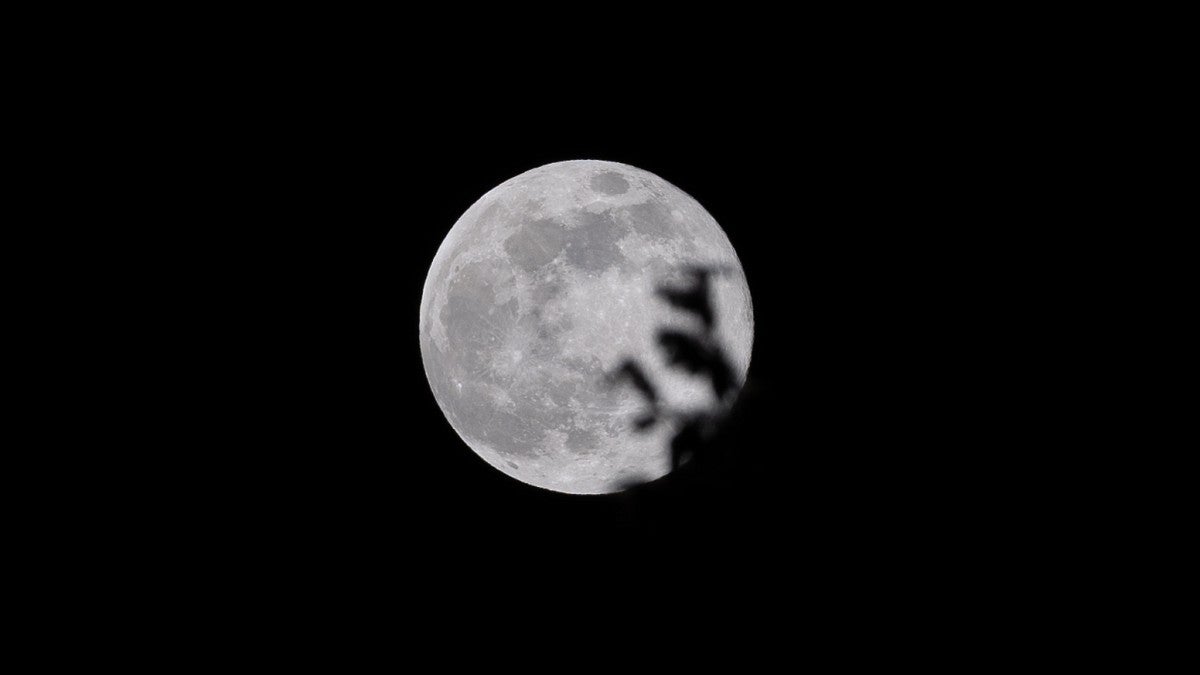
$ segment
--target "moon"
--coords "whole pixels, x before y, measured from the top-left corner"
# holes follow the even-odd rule
[[[742,383],[749,367],[753,340],[753,316],[750,292],[738,255],[718,223],[696,200],[657,175],[628,165],[606,161],[580,160],[551,163],[518,175],[486,193],[457,220],[438,249],[425,281],[420,309],[420,346],[427,379],[442,412],[462,440],[490,466],[526,484],[563,493],[599,494],[619,491],[631,482],[652,480],[669,473],[671,424],[659,424],[648,432],[635,431],[632,422],[644,404],[632,388],[605,386],[605,375],[629,357],[639,361],[670,407],[696,411],[715,404],[708,382],[667,366],[655,340],[659,328],[697,329],[698,320],[669,306],[655,291],[690,265],[723,266],[728,272],[716,278],[712,291],[717,339]]]

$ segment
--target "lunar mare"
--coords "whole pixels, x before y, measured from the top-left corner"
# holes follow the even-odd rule
[[[427,379],[442,412],[463,441],[493,467],[525,483],[560,492],[586,494],[614,492],[630,481],[656,479],[669,471],[670,424],[659,425],[649,433],[636,433],[630,424],[643,405],[633,390],[605,386],[603,377],[627,357],[639,359],[671,407],[693,410],[714,404],[707,382],[667,367],[654,341],[658,328],[696,329],[695,319],[673,310],[654,292],[657,287],[681,279],[681,270],[688,265],[722,266],[729,272],[716,278],[713,291],[718,337],[742,382],[749,366],[753,337],[753,315],[749,289],[735,250],[715,220],[690,196],[654,174],[624,164],[583,160],[549,164],[518,175],[485,194],[458,219],[440,246],[425,281],[420,311],[420,343]]]

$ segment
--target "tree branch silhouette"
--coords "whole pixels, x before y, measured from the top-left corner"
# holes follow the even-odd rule
[[[679,424],[671,443],[671,469],[676,469],[688,462],[701,459],[706,441],[725,412],[738,385],[733,366],[716,338],[717,317],[713,306],[711,278],[729,272],[730,268],[723,266],[689,266],[681,270],[687,284],[680,286],[660,286],[655,293],[676,309],[697,316],[700,324],[700,330],[660,329],[657,335],[657,342],[665,357],[668,366],[707,379],[717,402],[712,408],[698,412],[687,412],[672,410],[662,402],[657,389],[642,366],[633,358],[626,359],[606,378],[611,385],[627,384],[634,387],[641,395],[647,407],[633,422],[636,431],[644,433],[661,421],[671,419]]]

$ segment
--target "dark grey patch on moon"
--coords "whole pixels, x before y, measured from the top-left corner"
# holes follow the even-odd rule
[[[565,315],[554,321],[544,318],[543,313],[535,307],[530,313],[522,316],[519,322],[519,328],[528,336],[529,342],[527,349],[532,356],[551,358],[562,350],[559,345],[559,338],[571,330],[572,322]]]
[[[543,391],[557,407],[564,408],[569,404],[571,398],[580,394],[579,388],[577,384],[569,381],[557,382],[548,379],[543,385]]]
[[[520,465],[511,461],[505,460],[505,463],[511,467],[512,469],[517,470],[520,468]]]
[[[537,447],[543,434],[540,428],[545,421],[532,416],[515,414],[505,409],[497,409],[495,404],[484,392],[476,392],[463,407],[469,413],[459,416],[466,432],[484,442],[504,458],[513,457],[526,458],[535,456]]]
[[[631,205],[626,209],[631,227],[634,231],[649,237],[666,240],[676,238],[676,232],[677,226],[669,209],[659,202],[653,201],[644,203]],[[690,241],[681,237],[685,241]]]
[[[564,295],[566,288],[565,284],[556,274],[550,276],[549,280],[544,280],[534,284],[531,290],[531,296],[534,303],[535,307],[542,306]]]
[[[517,324],[518,304],[515,298],[502,305],[496,304],[495,281],[505,278],[504,272],[492,260],[467,265],[451,280],[446,302],[440,313],[440,318],[445,328],[451,352],[461,355],[466,370],[473,370],[486,366],[490,357],[488,345],[494,346],[510,328]]]
[[[572,266],[589,271],[603,270],[618,264],[628,262],[617,243],[626,232],[626,228],[615,221],[610,212],[594,213],[584,211],[579,214],[579,225],[571,233],[570,243],[566,249],[566,259]]]
[[[563,251],[567,238],[562,225],[552,220],[540,220],[525,224],[505,240],[504,248],[513,264],[527,271],[534,271],[551,262]]]
[[[576,427],[571,429],[567,435],[566,447],[577,454],[590,453],[599,445],[599,436],[593,431]]]
[[[629,188],[629,183],[620,174],[613,172],[604,172],[593,177],[590,182],[591,189],[596,192],[608,195],[618,195],[627,192]]]
[[[563,357],[563,362],[568,365],[576,371],[582,373],[587,377],[592,377],[598,380],[603,368],[602,362],[596,356],[590,356],[586,357]],[[605,387],[601,387],[596,390],[596,393],[611,394],[615,391],[611,388]]]
[[[496,218],[497,215],[500,208],[500,202],[493,202],[477,217],[477,222],[481,224],[487,224]]]

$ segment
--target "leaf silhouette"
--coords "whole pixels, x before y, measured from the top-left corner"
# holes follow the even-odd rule
[[[609,375],[609,381],[614,384],[625,382],[633,385],[642,395],[651,406],[658,406],[658,395],[656,387],[652,384],[642,367],[632,359],[626,359],[614,372]]]
[[[634,427],[636,431],[645,433],[659,421],[658,415],[651,413],[637,418],[634,422]]]

